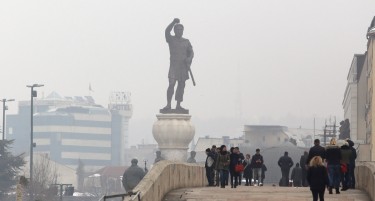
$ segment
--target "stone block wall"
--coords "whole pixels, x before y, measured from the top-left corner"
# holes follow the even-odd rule
[[[375,162],[356,162],[355,174],[356,182],[356,188],[363,190],[368,193],[369,197],[373,200],[375,199],[375,173]]]
[[[141,200],[144,201],[161,201],[166,194],[172,190],[181,188],[190,187],[202,187],[208,184],[205,172],[204,166],[197,164],[191,164],[187,163],[170,161],[165,160],[159,162],[155,164],[142,180],[133,190],[133,192],[140,192]],[[127,197],[124,201],[132,200]],[[133,199],[137,201],[137,198]]]

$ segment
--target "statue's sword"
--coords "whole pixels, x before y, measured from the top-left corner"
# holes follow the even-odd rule
[[[193,74],[191,70],[191,63],[193,62],[189,62],[187,65],[188,69],[188,71],[192,80],[193,84],[194,87],[196,85],[195,80]]]
[[[188,70],[192,80],[193,84],[194,87],[196,85],[193,74],[191,70],[190,65],[188,69]]]

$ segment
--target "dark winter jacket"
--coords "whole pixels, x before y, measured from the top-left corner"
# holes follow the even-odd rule
[[[292,179],[294,183],[300,182],[299,185],[302,181],[302,168],[300,167],[294,167],[292,171],[291,178]]]
[[[145,173],[142,168],[135,164],[133,164],[124,172],[122,182],[125,189],[128,192],[133,190],[143,178],[145,175]]]
[[[311,159],[315,156],[319,156],[324,160],[326,157],[325,148],[323,148],[323,147],[319,145],[314,145],[316,146],[311,147],[309,151],[308,160],[306,162],[307,166],[308,165]]]
[[[231,172],[234,172],[235,170],[235,165],[239,164],[241,161],[240,155],[236,153],[231,153],[230,156],[230,166],[229,168]]]
[[[254,154],[256,155],[253,155],[251,162],[251,167],[254,168],[261,168],[264,161],[263,162],[263,158],[262,155],[258,154]]]
[[[241,161],[245,159],[244,155],[242,154],[244,153],[239,153],[239,158],[240,156]]]
[[[217,156],[217,160],[216,167],[217,170],[229,170],[230,159],[229,152],[225,151],[220,152]]]
[[[352,152],[352,154],[350,160],[350,165],[354,167],[355,167],[355,161],[357,157],[356,149],[355,148],[351,146],[350,148]]]
[[[244,165],[244,169],[243,176],[245,178],[252,178],[252,170],[250,165],[251,161],[251,159],[245,159],[242,164]]]
[[[336,145],[327,145],[326,148],[326,160],[329,166],[330,165],[339,165],[342,158],[341,151],[340,147]]]
[[[327,171],[326,167],[322,166],[318,166],[314,167],[309,167],[307,174],[307,180],[310,186],[311,191],[312,190],[316,190],[321,191],[325,190],[325,187],[329,184],[328,179]]]
[[[308,155],[309,154],[305,154],[301,156],[300,161],[300,167],[303,169],[305,169],[306,163],[307,163]]]
[[[350,160],[350,159],[352,156],[352,151],[349,146],[345,145],[344,145],[342,146],[341,147],[342,163],[344,163],[349,164]]]
[[[281,169],[290,169],[293,165],[294,164],[292,160],[288,155],[285,155],[279,158],[281,159],[278,160],[278,164]]]

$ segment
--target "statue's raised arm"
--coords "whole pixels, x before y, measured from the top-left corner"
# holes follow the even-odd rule
[[[167,42],[169,42],[171,37],[172,37],[171,32],[175,24],[181,23],[179,22],[181,21],[177,18],[175,18],[167,27],[165,31],[165,37]]]

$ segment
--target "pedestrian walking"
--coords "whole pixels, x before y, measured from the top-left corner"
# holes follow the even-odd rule
[[[303,178],[302,173],[302,169],[299,164],[300,163],[296,163],[296,165],[293,169],[292,171],[291,178],[293,182],[293,186],[296,187],[301,187],[302,185],[302,180]]]
[[[228,177],[229,171],[230,160],[230,156],[229,153],[228,153],[225,145],[222,145],[221,148],[221,150],[218,156],[217,167],[216,167],[219,171],[220,169],[220,180],[221,188],[225,188],[225,184]]]
[[[355,148],[354,147],[354,142],[349,139],[347,141],[351,150],[352,150],[352,154],[350,160],[349,166],[348,168],[349,176],[348,187],[352,189],[355,189],[355,177],[354,173],[355,167],[355,161],[357,157],[357,153]]]
[[[253,156],[251,160],[251,167],[253,171],[253,178],[254,184],[259,185],[260,183],[262,170],[262,166],[264,162],[263,156],[260,154],[260,150],[258,147],[256,150],[256,154],[254,155]]]
[[[145,173],[143,169],[137,165],[138,161],[137,159],[132,159],[131,162],[131,166],[124,172],[122,180],[122,183],[126,191],[127,192],[131,192],[138,184],[143,178],[145,175]]]
[[[350,160],[352,156],[352,151],[349,146],[348,141],[347,143],[345,140],[344,145],[341,146],[341,156],[342,154],[341,164],[342,168],[341,169],[341,175],[342,191],[346,191],[349,187],[349,175],[348,168],[350,164]]]
[[[333,138],[330,140],[330,144],[326,146],[326,159],[328,172],[329,182],[329,194],[332,194],[332,190],[334,187],[336,191],[336,195],[340,193],[339,189],[340,181],[340,170],[341,152],[340,147],[336,145],[336,140],[337,139]]]
[[[306,163],[308,165],[311,159],[315,156],[319,156],[324,160],[326,158],[325,155],[325,147],[324,149],[321,145],[320,147],[320,141],[319,139],[315,139],[314,142],[314,146],[310,148],[308,156],[308,160],[307,158]]]
[[[307,175],[307,171],[308,165],[305,164],[307,164],[308,156],[308,152],[306,151],[303,152],[305,153],[301,156],[300,161],[300,166],[302,170],[302,186],[307,187],[308,185],[307,178],[306,180]]]
[[[251,162],[251,158],[250,154],[246,154],[246,156],[243,162],[244,168],[243,176],[245,179],[245,186],[249,186],[251,183],[252,173],[251,164],[250,166]]]
[[[215,160],[214,159],[215,157],[213,153],[212,153],[210,148],[207,148],[206,151],[206,155],[207,155],[205,163],[206,175],[208,182],[208,186],[214,186],[214,164]]]
[[[237,164],[239,164],[241,161],[239,153],[237,148],[232,147],[231,149],[230,158],[230,164],[229,168],[230,172],[230,178],[231,188],[236,188],[239,183],[239,176],[240,172],[237,172],[236,168],[235,168]]]
[[[281,169],[282,175],[282,177],[280,181],[280,186],[289,186],[289,178],[290,168],[293,167],[294,164],[292,160],[288,155],[288,152],[284,152],[284,156],[280,157],[279,161],[278,159],[278,164]]]
[[[310,161],[309,168],[307,174],[307,179],[310,185],[310,189],[312,193],[313,199],[313,201],[318,201],[318,196],[320,201],[324,201],[324,194],[326,186],[328,183],[328,178],[327,171],[320,156],[314,156]]]

